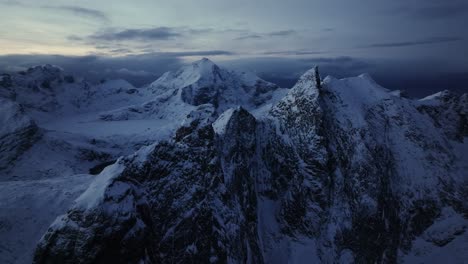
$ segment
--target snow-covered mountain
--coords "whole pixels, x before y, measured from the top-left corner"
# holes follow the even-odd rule
[[[40,139],[24,139],[30,150],[13,151],[14,168],[3,170],[9,178],[12,172],[27,171],[26,162],[37,160],[43,153],[87,149],[98,162],[51,156],[53,167],[60,159],[68,161],[60,165],[65,175],[47,173],[38,180],[46,186],[56,184],[72,193],[63,204],[52,206],[48,213],[59,217],[40,217],[42,224],[49,219],[51,224],[39,242],[34,254],[34,263],[398,263],[428,263],[442,261],[461,264],[468,256],[468,200],[468,144],[467,95],[457,96],[445,91],[420,100],[412,100],[379,86],[367,75],[342,79],[328,77],[322,80],[316,67],[305,73],[292,89],[282,89],[251,74],[234,72],[219,67],[205,58],[174,72],[168,72],[147,87],[137,88],[109,81],[108,87],[94,86],[75,80],[82,88],[70,92],[58,81],[49,81],[56,94],[75,94],[55,99],[59,107],[45,108],[31,104],[22,111],[10,110],[3,120],[30,114],[32,118],[18,117],[12,126],[19,131],[34,131]],[[4,262],[12,262],[19,251],[15,246],[13,216],[0,214],[1,220],[11,226],[8,232],[0,228],[1,246],[15,253],[5,253]],[[20,109],[25,99],[14,89],[8,88],[0,93],[12,105],[9,109]],[[86,175],[72,176],[95,165],[110,165],[93,178]],[[11,186],[18,191],[32,189],[24,172],[20,184]],[[79,106],[69,109],[63,98],[81,98]],[[51,179],[75,179],[73,188]],[[11,88],[15,78],[10,76],[1,81]],[[33,225],[31,220],[19,220],[22,225]],[[57,146],[45,142],[63,142]],[[61,117],[54,120],[49,112]],[[38,239],[37,232],[28,239]],[[39,120],[35,129],[33,118]],[[32,208],[40,208],[37,201]]]
[[[221,68],[208,59],[204,58],[186,66],[174,72],[167,72],[158,79],[145,88],[154,97],[150,100],[146,101],[142,104],[129,106],[102,114],[101,119],[108,120],[162,119],[175,120],[177,125],[180,125],[180,121],[184,119],[186,115],[192,111],[198,106],[204,104],[212,104],[218,114],[232,107],[240,105],[248,109],[255,109],[260,108],[273,101],[280,95],[284,94],[286,90],[263,80],[251,73],[231,71]]]
[[[110,80],[98,85],[92,85],[83,80],[72,75],[67,75],[63,70],[56,66],[48,65],[43,65],[30,68],[26,71],[11,75],[3,75],[1,84],[2,90],[0,96],[9,98],[21,104],[28,112],[32,116],[39,121],[55,119],[60,116],[67,117],[78,114],[108,110],[143,101],[143,94],[129,83],[124,80]]]

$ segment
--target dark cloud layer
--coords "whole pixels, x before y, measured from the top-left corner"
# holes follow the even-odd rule
[[[249,40],[262,39],[270,37],[285,37],[295,35],[297,34],[297,31],[290,29],[289,30],[271,31],[273,32],[263,33],[251,33],[243,35],[239,37],[235,38],[235,40]]]
[[[258,34],[251,34],[249,35],[241,36],[237,38],[234,39],[237,40],[248,40],[257,39],[261,39],[264,37]]]
[[[412,1],[404,1],[401,7],[391,11],[392,14],[398,13],[403,14],[413,19],[437,20],[444,19],[452,19],[461,16],[468,15],[468,2],[465,0],[414,0]],[[415,5],[408,5],[413,4]]]
[[[25,5],[21,2],[16,0],[1,0],[0,3],[1,4],[9,6],[23,6]]]
[[[361,46],[358,48],[380,48],[399,47],[414,46],[423,45],[436,44],[441,43],[454,42],[461,41],[464,39],[460,37],[431,37],[433,38],[422,39],[424,40],[407,41],[393,42],[377,43]]]
[[[104,41],[114,41],[137,40],[145,40],[149,41],[158,40],[167,40],[183,35],[173,28],[167,27],[153,27],[155,28],[139,29],[128,29],[117,31],[107,31],[94,34],[89,37],[90,39]]]
[[[321,57],[304,59],[298,58],[287,58],[275,57],[234,60],[225,64],[238,69],[247,69],[255,72],[264,79],[274,82],[284,87],[292,87],[300,76],[307,70],[316,65],[319,66],[322,77],[329,75],[339,78],[354,76],[364,73],[369,73],[378,83],[387,88],[393,90],[406,90],[409,96],[417,97],[421,97],[446,89],[448,89],[459,92],[468,92],[468,71],[450,71],[445,68],[443,63],[439,61],[425,60],[413,60],[409,59],[405,61],[384,59],[367,59],[344,56],[342,57]]]
[[[325,54],[325,52],[313,51],[300,51],[302,50],[296,51],[292,50],[290,51],[272,51],[264,52],[261,54],[266,55],[284,55],[288,56],[293,55],[312,55]]]
[[[292,87],[300,75],[315,65],[319,65],[320,71],[323,77],[330,75],[340,78],[358,75],[362,73],[369,73],[385,88],[406,90],[410,96],[421,97],[445,89],[450,89],[461,92],[468,92],[468,72],[446,72],[442,64],[432,61],[397,61],[344,57],[321,57],[304,59],[296,57],[263,57],[243,59],[233,59],[218,63],[229,68],[248,70],[255,72],[264,79],[274,82],[284,87]],[[196,56],[230,55],[229,51],[217,51],[174,52],[165,52],[115,57],[97,56],[76,56],[44,55],[12,55],[0,56],[0,72],[21,70],[31,66],[48,63],[60,66],[69,72],[96,82],[102,79],[111,79],[124,78],[138,87],[153,81],[166,71],[176,69],[185,64],[181,57]]]
[[[167,56],[180,57],[201,56],[220,56],[218,55],[231,56],[236,54],[236,53],[228,51],[220,50],[209,50],[205,51],[193,51],[173,52],[154,52],[149,54],[150,55]],[[146,54],[142,56],[144,56],[149,55],[147,54]]]
[[[12,55],[0,56],[0,72],[16,71],[22,69],[36,65],[45,64],[53,64],[61,67],[68,72],[87,79],[94,82],[104,79],[117,79],[122,78],[127,80],[138,86],[148,83],[155,79],[167,70],[173,70],[179,68],[182,64],[182,60],[176,56],[170,55],[154,54],[150,55],[131,55],[119,57],[112,57],[89,55],[91,56],[73,56],[51,55]]]
[[[293,35],[297,33],[295,30],[280,30],[282,31],[277,31],[271,32],[266,35],[270,36],[288,36]]]

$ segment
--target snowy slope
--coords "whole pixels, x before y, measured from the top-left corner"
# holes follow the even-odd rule
[[[144,101],[144,94],[129,83],[123,80],[112,80],[96,85],[92,85],[81,79],[67,74],[61,69],[55,66],[49,65],[44,65],[31,68],[26,71],[7,76],[9,82],[3,82],[2,89],[4,93],[9,92],[9,96],[24,107],[27,112],[38,122],[45,120],[54,119],[58,116],[68,116],[85,113],[102,111],[116,108]]]
[[[466,258],[467,179],[466,175],[467,151],[465,140],[466,97],[427,104],[427,100],[438,100],[439,96],[419,101],[411,100],[378,85],[367,75],[342,79],[327,77],[322,81],[316,68],[305,73],[294,87],[276,102],[266,101],[258,107],[251,103],[249,94],[237,91],[234,97],[229,89],[239,86],[224,86],[229,79],[223,71],[205,59],[174,73],[167,73],[149,87],[156,96],[168,96],[162,103],[175,101],[184,106],[191,105],[190,112],[170,139],[160,141],[120,160],[102,173],[66,215],[60,216],[43,237],[36,251],[35,260],[39,263],[85,260],[83,262],[116,261],[154,263],[188,262],[257,263],[397,263],[441,257],[437,254],[454,254],[451,259],[456,262]],[[438,125],[438,121],[455,126],[457,130]],[[245,102],[241,107],[233,107],[237,102]],[[89,219],[99,219],[90,226]],[[145,116],[137,114],[133,118]]]
[[[0,183],[0,192],[1,196],[0,203],[0,263],[31,263],[33,257],[31,252],[40,238],[57,216],[66,212],[73,202],[87,187],[93,176],[89,175],[76,175],[71,177],[61,177],[43,180],[9,181]]]
[[[80,173],[87,173],[90,168],[100,163],[115,160],[118,156],[132,153],[142,146],[150,144],[159,138],[168,134],[162,127],[161,123],[149,122],[104,122],[99,120],[100,112],[147,101],[147,90],[136,88],[124,80],[109,80],[96,85],[92,85],[79,78],[67,74],[57,66],[45,65],[31,68],[24,72],[8,75],[3,75],[1,85],[2,99],[17,105],[21,110],[24,116],[29,117],[41,130],[42,139],[25,153],[23,158],[19,157],[18,162],[11,164],[0,173],[0,179],[31,179],[44,178],[61,175],[65,176]],[[4,128],[26,121],[15,116],[1,121],[5,123]],[[14,110],[6,110],[7,104],[2,104],[5,109],[2,113],[10,113]]]
[[[465,263],[468,255],[468,234],[466,231],[468,228],[468,220],[450,208],[443,208],[440,216],[436,219],[435,223],[426,230],[422,235],[414,241],[412,250],[407,254],[400,257],[399,261],[402,263],[449,263],[460,264]]]

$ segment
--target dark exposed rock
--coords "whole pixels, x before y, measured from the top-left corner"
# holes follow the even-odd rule
[[[35,122],[25,114],[22,107],[14,102],[7,99],[0,98],[0,151],[1,155],[0,160],[0,170],[6,168],[24,152],[36,142],[40,137],[40,132]]]

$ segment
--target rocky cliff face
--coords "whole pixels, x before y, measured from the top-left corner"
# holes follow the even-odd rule
[[[7,168],[14,161],[37,140],[40,136],[39,130],[35,122],[24,113],[24,110],[21,106],[10,100],[0,98],[0,124],[3,124],[0,128],[0,153],[2,154],[0,158],[0,170]]]
[[[54,222],[39,244],[35,256],[35,263],[212,263],[308,263],[312,262],[335,263],[403,263],[418,238],[435,245],[447,244],[465,234],[467,223],[466,156],[459,151],[465,143],[466,96],[436,105],[429,105],[398,96],[379,86],[367,75],[339,80],[328,76],[322,82],[316,68],[303,75],[295,86],[265,114],[253,116],[248,110],[252,106],[231,108],[220,114],[216,101],[223,89],[213,93],[192,86],[189,98],[193,108],[172,138],[142,149],[133,155],[121,159],[103,171],[69,211]],[[457,228],[449,232],[439,226],[457,220]],[[174,86],[188,78],[178,79],[176,75],[170,77]],[[214,76],[209,82],[222,82],[222,74]],[[156,86],[164,92],[170,91],[170,87]],[[203,93],[203,100],[191,101]]]
[[[440,92],[422,99],[418,101],[418,109],[432,117],[435,126],[438,128],[443,130],[448,138],[462,142],[467,135],[468,137],[468,119],[467,115],[468,109],[468,93],[461,96],[459,96],[446,90],[441,92]]]
[[[211,121],[215,110],[211,105],[202,105],[190,115],[185,125],[180,128],[173,139],[147,148],[132,156],[120,160],[105,171],[99,176],[102,180],[93,184],[66,216],[57,220],[39,245],[35,260],[39,263],[59,262],[64,263],[84,263],[103,262],[111,260],[118,263],[145,261],[157,263],[164,262],[210,262],[225,261],[229,258],[242,262],[246,261],[248,256],[256,262],[261,261],[262,257],[258,244],[256,224],[256,209],[255,178],[250,168],[252,161],[249,157],[255,152],[255,119],[245,110],[241,108],[233,110],[223,126],[224,134],[216,134]],[[224,138],[235,135],[236,139]],[[87,254],[87,259],[82,258],[82,254]],[[92,248],[92,252],[85,253]]]

